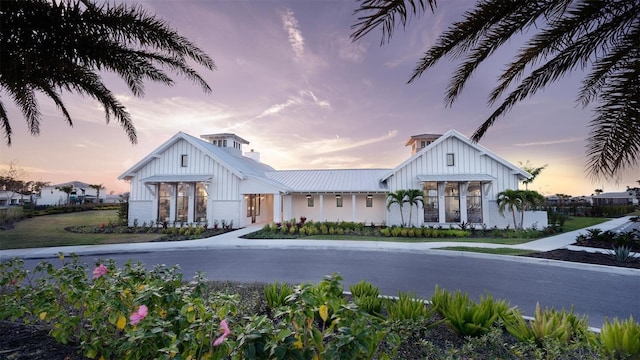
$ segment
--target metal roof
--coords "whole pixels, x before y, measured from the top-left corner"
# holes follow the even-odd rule
[[[166,182],[164,183],[179,182],[202,182],[210,180],[213,176],[204,174],[202,175],[197,175],[189,174],[187,175],[157,175],[148,177],[141,180],[144,183],[161,183]]]
[[[289,187],[291,192],[311,193],[312,192],[330,192],[334,193],[349,192],[388,192],[386,184],[379,181],[380,177],[389,172],[389,169],[328,169],[326,170],[288,170],[268,172],[266,174],[271,179]]]
[[[488,182],[496,180],[495,178],[487,174],[418,174],[417,177],[418,181],[423,182],[431,181],[438,182],[450,181],[451,182],[456,182],[477,181]]]

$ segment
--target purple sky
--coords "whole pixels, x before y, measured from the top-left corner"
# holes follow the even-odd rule
[[[199,87],[175,75],[176,85],[169,87],[148,83],[144,98],[134,98],[122,81],[106,73],[104,80],[131,112],[140,142],[132,147],[118,123],[105,124],[103,108],[93,100],[75,95],[64,96],[74,122],[74,128],[68,127],[50,100],[39,96],[43,118],[40,137],[29,136],[23,119],[5,92],[0,94],[9,114],[14,133],[12,146],[0,145],[0,167],[16,160],[28,180],[50,181],[54,184],[73,180],[104,184],[108,191],[127,191],[129,185],[115,178],[180,130],[195,135],[232,131],[252,143],[243,149],[261,152],[262,161],[278,169],[395,167],[410,155],[410,149],[403,146],[411,135],[425,133],[443,133],[453,128],[469,136],[493,110],[486,105],[487,94],[494,87],[497,73],[509,60],[520,43],[512,42],[480,67],[452,107],[445,107],[443,99],[448,80],[457,63],[444,60],[411,85],[406,83],[419,57],[471,2],[464,0],[440,2],[436,12],[412,21],[406,31],[398,30],[390,43],[381,47],[379,30],[353,45],[349,39],[356,3],[351,1],[147,1],[139,3],[147,10],[166,20],[183,35],[193,41],[213,58],[218,68],[212,72],[197,68],[213,89],[213,94],[203,94]],[[640,180],[640,168],[630,169],[617,180],[592,182],[585,173],[585,148],[591,112],[574,103],[582,74],[575,74],[522,102],[492,127],[480,144],[513,163],[530,161],[535,166],[549,165],[529,188],[545,194],[590,195],[596,187],[608,191],[621,191]]]

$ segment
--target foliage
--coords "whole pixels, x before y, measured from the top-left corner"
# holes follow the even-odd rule
[[[612,250],[611,251],[611,257],[618,262],[623,263],[633,261],[636,257],[633,253],[631,247],[622,245],[623,246],[614,246]]]
[[[403,292],[400,292],[397,299],[388,298],[385,302],[385,306],[389,319],[394,320],[415,320],[423,318],[429,318],[431,315],[430,309],[425,305],[425,300],[417,297],[415,293],[411,294]]]
[[[42,0],[4,2],[0,12],[2,35],[0,39],[0,87],[7,91],[25,116],[30,134],[39,135],[41,115],[36,96],[36,90],[51,98],[63,115],[68,124],[72,126],[72,120],[60,96],[60,90],[75,92],[94,98],[104,107],[107,123],[113,115],[125,131],[131,143],[136,143],[137,139],[131,116],[117,98],[104,84],[100,76],[102,72],[112,72],[122,78],[135,96],[143,96],[145,79],[171,86],[174,81],[167,75],[166,69],[182,75],[200,85],[205,92],[211,91],[210,87],[190,65],[190,60],[209,69],[215,69],[213,61],[198,47],[169,27],[168,23],[135,5],[106,3],[96,4],[91,0],[74,1],[70,0],[52,2]],[[8,144],[11,144],[12,131],[5,106],[0,102],[0,123]]]
[[[452,295],[447,291],[436,286],[433,296],[431,301],[435,310],[443,316],[446,320],[447,325],[463,336],[480,336],[486,334],[495,323],[499,319],[503,320],[513,318],[512,310],[504,300],[495,300],[489,295],[485,296],[481,296],[480,303],[476,303],[471,300],[468,295],[457,291]]]
[[[401,219],[401,226],[404,226],[405,224],[403,213],[403,207],[406,200],[407,194],[407,190],[401,189],[394,191],[387,194],[387,202],[386,206],[388,211],[394,204],[399,206],[400,213]]]
[[[369,282],[362,279],[360,282],[353,284],[349,287],[351,294],[356,298],[368,296],[369,297],[376,297],[380,296],[380,289],[376,286]]]
[[[607,318],[600,332],[600,340],[605,350],[615,359],[623,359],[627,358],[636,359],[640,358],[640,324],[635,322],[631,316],[629,319],[620,321],[615,317],[612,324]]]
[[[541,346],[545,340],[552,340],[567,344],[572,340],[578,338],[589,338],[587,318],[577,318],[572,309],[569,313],[564,309],[560,312],[550,309],[542,310],[538,303],[532,322],[525,320],[520,316],[514,316],[509,318],[505,321],[505,325],[508,332],[521,341],[532,341]]]
[[[498,77],[497,85],[488,96],[489,104],[500,104],[474,133],[473,140],[479,141],[496,120],[504,115],[518,103],[573,72],[587,68],[577,99],[584,106],[596,101],[587,150],[589,172],[596,177],[615,177],[626,169],[637,165],[640,146],[638,119],[640,89],[638,82],[640,71],[638,52],[640,45],[639,29],[640,5],[637,1],[588,1],[584,0],[516,1],[488,0],[478,2],[464,13],[464,19],[455,22],[442,33],[419,61],[408,82],[414,81],[441,60],[452,58],[460,60],[461,64],[455,71],[446,92],[446,102],[450,105],[458,98],[467,82],[482,63],[510,40],[525,35],[528,39]],[[390,39],[398,23],[405,28],[412,17],[418,17],[436,6],[436,0],[423,1],[363,0],[355,11],[358,16],[351,39],[358,40],[376,28],[382,27],[382,42]]]
[[[279,307],[286,305],[286,298],[293,294],[294,290],[292,286],[286,283],[279,283],[277,280],[276,282],[266,285],[264,289],[264,295],[268,306],[272,309],[276,309]]]

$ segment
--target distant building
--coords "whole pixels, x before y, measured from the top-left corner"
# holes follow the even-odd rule
[[[72,181],[70,182],[47,186],[42,188],[39,195],[35,199],[36,205],[44,205],[55,206],[71,204],[94,203],[102,203],[106,197],[105,189],[100,190],[99,199],[97,197],[97,189],[90,187],[90,184],[78,181]],[[66,186],[70,186],[73,188],[71,193],[69,194],[59,189]]]
[[[395,225],[400,224],[400,208],[397,204],[387,209],[387,195],[398,190],[415,189],[424,191],[424,203],[414,207],[412,225],[433,225],[456,226],[462,223],[502,227],[512,225],[510,218],[500,214],[496,202],[497,194],[506,189],[517,189],[520,181],[532,176],[453,129],[442,135],[428,134],[413,136],[405,144],[411,147],[411,156],[393,169],[276,170],[270,166],[260,162],[259,153],[252,151],[243,154],[242,146],[250,143],[234,134],[227,133],[203,135],[201,139],[179,132],[118,177],[130,183],[129,222],[165,221],[169,223],[212,223],[223,220],[232,221],[236,228],[259,222],[276,222],[303,217],[315,221],[348,221]],[[540,228],[547,226],[546,212],[526,212],[524,227],[536,226]],[[409,205],[404,204],[405,221],[409,213]]]
[[[638,205],[638,201],[635,194],[625,191],[623,192],[610,192],[597,194],[592,196],[593,204],[594,206],[615,205]]]

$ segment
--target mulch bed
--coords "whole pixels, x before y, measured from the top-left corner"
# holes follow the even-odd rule
[[[530,257],[566,261],[573,262],[593,264],[610,266],[640,269],[640,257],[637,257],[627,262],[618,262],[610,254],[594,253],[589,253],[585,251],[574,251],[566,249],[558,249],[550,251],[530,254],[526,256]]]

